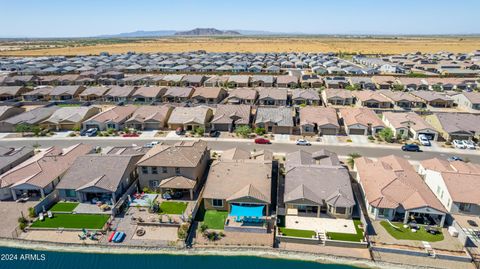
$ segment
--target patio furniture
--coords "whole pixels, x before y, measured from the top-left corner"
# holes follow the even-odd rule
[[[48,211],[47,214],[49,218],[53,218],[53,213],[50,211]]]
[[[140,236],[144,236],[146,232],[143,228],[141,228],[136,231],[136,235],[142,237]]]

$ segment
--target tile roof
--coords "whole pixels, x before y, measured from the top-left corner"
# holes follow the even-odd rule
[[[407,128],[409,127],[414,130],[418,132],[418,131],[426,129],[435,130],[435,128],[425,121],[421,116],[414,112],[406,112],[402,113],[390,112],[384,112],[383,115],[394,128]]]
[[[299,114],[300,116],[300,125],[309,124],[315,124],[319,127],[326,125],[333,125],[339,128],[340,126],[338,122],[337,114],[335,109],[330,107],[322,107],[308,106],[306,107],[300,108]]]
[[[173,107],[169,105],[162,105],[160,106],[141,106],[137,109],[136,109],[131,118],[130,118],[125,122],[133,122],[133,121],[142,123],[147,122],[155,121],[156,122],[163,122],[165,123],[169,114],[173,109]]]
[[[257,88],[258,90],[259,95],[259,99],[264,99],[268,98],[276,100],[287,100],[287,97],[288,93],[287,89],[281,88]]]
[[[292,111],[290,108],[284,107],[258,107],[256,113],[256,117],[255,122],[256,124],[260,123],[273,122],[278,126],[282,126],[293,127],[294,125]]]
[[[380,120],[375,112],[369,109],[365,108],[345,108],[340,110],[340,114],[343,119],[346,126],[357,124],[360,124],[366,126],[372,125],[370,126],[374,127],[381,126],[385,126],[383,122]]]
[[[439,121],[439,122],[442,127],[447,133],[460,132],[473,132],[475,133],[480,132],[480,115],[473,114],[457,113],[436,113],[435,115]]]
[[[99,111],[99,108],[93,107],[61,107],[52,114],[49,118],[44,121],[45,122],[56,124],[67,122],[68,123],[80,123],[84,120],[86,116],[94,111]]]
[[[157,145],[148,151],[137,164],[140,166],[150,166],[181,167],[197,167],[202,157],[207,151],[207,142],[200,140],[198,141],[184,141],[171,145],[165,145],[163,144]]]
[[[207,123],[209,114],[213,110],[206,106],[197,106],[195,107],[176,107],[171,114],[168,123],[171,124],[183,124],[192,123],[203,124]]]
[[[233,120],[237,124],[250,124],[251,106],[249,105],[221,105],[217,105],[214,116],[211,122],[218,124],[230,124]]]
[[[87,120],[86,121],[108,122],[122,122],[124,121],[131,115],[136,111],[137,107],[132,105],[127,105],[129,106],[117,106],[110,109],[102,112],[94,116]]]

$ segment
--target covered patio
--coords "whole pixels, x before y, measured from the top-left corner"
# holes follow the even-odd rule
[[[175,176],[162,180],[159,186],[160,190],[162,194],[168,191],[172,191],[188,192],[189,194],[190,200],[194,200],[194,192],[196,185],[197,181],[187,178],[183,176]]]
[[[267,218],[264,214],[265,205],[241,204],[230,204],[230,212],[225,222],[224,230],[237,231],[249,232],[258,233],[268,233],[268,228],[266,224]]]

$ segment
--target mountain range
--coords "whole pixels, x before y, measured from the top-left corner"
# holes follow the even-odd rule
[[[248,30],[220,30],[213,28],[197,28],[187,31],[166,30],[146,31],[140,30],[132,32],[128,32],[116,34],[105,35],[95,36],[101,38],[130,38],[153,37],[178,36],[236,36],[240,35],[255,36],[268,36],[281,35],[302,34],[300,33],[285,33],[264,31]]]

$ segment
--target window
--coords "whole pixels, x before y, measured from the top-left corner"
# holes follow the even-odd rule
[[[381,216],[388,217],[389,215],[389,209],[382,208],[378,208],[378,215]]]
[[[437,186],[437,190],[436,193],[439,194],[440,194],[441,190],[440,186]]]
[[[345,214],[346,212],[346,208],[344,207],[336,207],[336,214]]]
[[[180,169],[181,168],[177,167],[176,166],[175,171],[176,174],[180,174]]]
[[[142,166],[141,169],[142,169],[142,173],[144,174],[148,174],[148,167],[146,167]]]
[[[158,174],[158,172],[157,167],[152,167],[151,166],[152,174]]]
[[[64,191],[66,192],[65,193],[66,197],[76,197],[76,191],[73,189],[68,189]]]
[[[159,185],[159,181],[157,180],[153,180],[149,181],[149,184],[150,188],[157,188]]]
[[[167,167],[162,167],[162,173],[168,173],[168,171]]]
[[[459,210],[462,211],[469,212],[470,210],[470,208],[471,204],[463,203],[459,203]]]
[[[223,200],[219,199],[212,199],[212,205],[215,207],[223,207]]]
[[[447,207],[450,207],[451,200],[449,198],[447,202]]]

